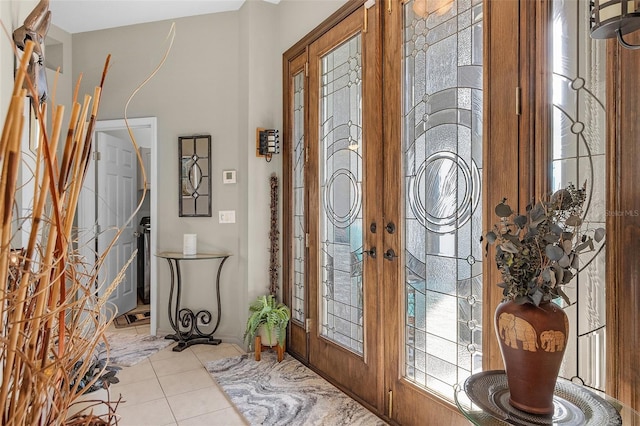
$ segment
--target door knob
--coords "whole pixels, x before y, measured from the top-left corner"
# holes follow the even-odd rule
[[[363,250],[361,254],[366,254],[370,256],[371,258],[375,259],[377,255],[376,247],[373,247],[369,250]]]
[[[386,231],[390,234],[392,234],[395,232],[396,228],[395,224],[393,222],[389,222],[385,227]]]
[[[393,249],[389,248],[384,254],[384,258],[390,261],[398,257]]]

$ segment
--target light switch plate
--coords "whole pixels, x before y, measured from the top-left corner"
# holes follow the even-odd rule
[[[235,212],[236,211],[233,210],[229,211],[219,211],[219,223],[235,223]]]

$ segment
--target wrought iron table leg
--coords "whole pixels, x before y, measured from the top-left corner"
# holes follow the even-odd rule
[[[206,310],[201,310],[194,314],[193,310],[186,308],[180,308],[182,288],[182,280],[179,259],[166,259],[169,263],[171,275],[171,281],[168,310],[170,324],[175,332],[175,334],[168,335],[164,338],[174,340],[178,342],[173,351],[179,352],[192,345],[199,344],[220,345],[221,339],[212,337],[220,325],[221,315],[220,278],[222,267],[229,256],[222,257],[217,273],[215,282],[217,305],[218,310],[216,323],[214,329],[209,333],[204,333],[199,329],[198,322],[199,318],[206,326],[211,320],[211,313]],[[181,327],[186,330],[182,332]],[[175,300],[173,296],[175,290]],[[175,262],[175,268],[173,262]]]

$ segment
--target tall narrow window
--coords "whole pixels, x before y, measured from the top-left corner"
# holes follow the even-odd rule
[[[305,316],[305,276],[306,272],[305,263],[306,232],[305,211],[305,186],[304,182],[305,172],[305,162],[304,123],[304,72],[299,72],[293,78],[293,143],[294,147],[293,158],[293,192],[292,196],[293,200],[293,259],[293,281],[292,318],[300,322],[304,322]]]
[[[589,2],[553,0],[552,5],[552,17],[550,38],[553,42],[550,61],[552,69],[551,164],[552,190],[570,183],[580,186],[586,182],[587,192],[585,219],[589,228],[596,227],[605,227],[606,191],[605,131],[606,125],[605,100],[606,45],[589,38]],[[605,250],[603,241],[594,251],[581,256],[579,274],[565,290],[574,304],[565,308],[570,320],[570,334],[561,375],[569,378],[578,377],[588,386],[604,390],[605,380]]]
[[[362,92],[361,35],[358,34],[330,51],[321,60],[320,117],[320,203],[321,207],[320,226],[322,297],[322,335],[358,354],[363,354],[363,308],[362,263],[363,238],[362,229],[362,169]]]
[[[452,1],[440,1],[441,7],[423,18],[415,14],[412,1],[405,3],[404,26],[403,150],[405,222],[405,377],[415,384],[452,400],[454,386],[481,369],[482,345],[482,256],[479,240],[482,233],[481,191],[482,159],[482,72],[483,6],[480,0]]]

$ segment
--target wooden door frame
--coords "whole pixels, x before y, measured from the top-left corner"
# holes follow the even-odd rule
[[[640,68],[640,52],[624,49],[614,39],[607,41],[607,167],[607,215],[606,219],[607,239],[607,333],[606,337],[607,353],[607,393],[640,411],[640,358],[638,350],[640,346],[640,262],[633,258],[640,250],[640,170],[638,166],[640,159],[640,126],[637,121],[640,110],[640,98],[636,95],[640,90],[640,84],[636,78]],[[628,43],[640,44],[640,30],[625,37]]]
[[[508,0],[486,0],[484,47],[484,111],[483,134],[484,145],[483,158],[483,229],[490,229],[495,220],[493,215],[494,207],[505,197],[518,206],[526,205],[529,194],[523,194],[520,156],[523,151],[528,152],[521,139],[521,130],[529,127],[521,121],[522,113],[516,110],[518,87],[522,97],[523,87],[521,68],[520,44],[522,36],[521,29],[520,2]],[[483,260],[483,370],[504,369],[495,331],[493,313],[502,299],[502,293],[496,284],[502,280],[494,260],[496,247],[489,246],[487,254]]]

